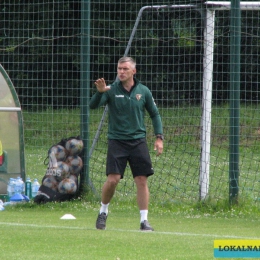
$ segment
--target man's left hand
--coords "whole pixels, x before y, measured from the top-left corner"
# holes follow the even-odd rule
[[[163,140],[162,140],[159,138],[157,138],[154,144],[154,150],[157,151],[157,154],[155,155],[160,156],[158,155],[162,154],[163,150]]]

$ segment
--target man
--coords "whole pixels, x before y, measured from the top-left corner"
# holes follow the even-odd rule
[[[139,207],[141,216],[140,227],[141,231],[154,231],[148,221],[148,214],[149,192],[147,181],[148,176],[153,175],[154,173],[146,141],[146,131],[144,123],[144,117],[145,109],[147,110],[152,121],[154,132],[156,137],[154,145],[154,148],[159,156],[163,150],[163,134],[161,118],[150,91],[147,87],[141,84],[134,76],[136,73],[136,62],[130,57],[124,57],[118,60],[117,73],[117,79],[111,86],[107,86],[103,78],[97,79],[95,83],[97,91],[93,96],[90,102],[90,108],[93,109],[106,104],[108,105],[109,116],[108,135],[108,145],[106,169],[107,179],[102,188],[101,203],[101,208],[96,223],[96,228],[102,230],[106,228],[106,222],[108,214],[108,206],[114,194],[117,185],[124,176],[125,169],[128,161],[130,166],[137,189],[137,203]]]

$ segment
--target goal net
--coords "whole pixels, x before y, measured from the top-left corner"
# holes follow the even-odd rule
[[[232,31],[230,2],[172,1],[128,1],[124,0],[106,1],[102,0],[92,1],[49,1],[35,0],[33,4],[22,1],[9,0],[0,2],[1,17],[0,44],[1,64],[8,74],[18,94],[23,113],[26,168],[26,174],[33,178],[40,178],[44,175],[46,167],[43,163],[50,146],[62,138],[79,135],[84,127],[84,141],[89,144],[89,163],[85,169],[92,191],[99,197],[102,186],[106,178],[105,171],[107,144],[107,112],[105,107],[95,110],[88,110],[89,99],[96,91],[93,81],[103,76],[108,84],[116,80],[117,59],[125,55],[132,56],[137,62],[137,78],[151,90],[162,117],[165,137],[163,154],[157,158],[153,149],[154,135],[150,119],[146,116],[147,130],[147,139],[151,154],[155,174],[148,179],[152,202],[192,202],[207,197],[217,200],[229,199],[230,111],[230,83],[231,51],[230,32]],[[239,140],[239,197],[258,202],[260,189],[259,168],[259,78],[259,16],[259,2],[241,2],[240,83]],[[125,177],[120,183],[116,192],[116,198],[124,200],[135,200],[135,186],[128,166]],[[0,120],[0,128],[4,127]]]
[[[147,117],[147,136],[156,173],[149,180],[150,191],[153,198],[160,201],[172,201],[176,200],[189,201],[210,197],[217,200],[229,198],[229,120],[230,116],[229,101],[230,80],[229,76],[230,62],[230,2],[208,2],[204,5],[172,5],[144,6],[139,11],[126,45],[123,55],[133,56],[137,61],[137,78],[151,89],[163,120],[165,138],[163,155],[156,157],[153,151],[154,134],[150,121]],[[258,164],[252,157],[252,152],[248,155],[248,151],[257,147],[257,123],[258,119],[253,111],[257,108],[256,98],[252,98],[257,91],[254,87],[258,78],[251,74],[253,70],[259,70],[254,54],[259,49],[259,33],[257,26],[259,11],[259,3],[241,3],[242,16],[241,69],[242,69],[240,122],[242,127],[241,131],[240,160],[239,164],[240,172],[240,195],[245,198],[258,199],[258,185],[256,179]],[[91,170],[92,179],[99,179],[102,184],[106,155],[103,150],[106,145],[106,133],[107,123],[105,117],[107,112],[106,107],[102,117],[102,122],[99,126],[100,136],[97,143],[93,142],[93,147],[97,145],[91,159],[98,167]],[[121,182],[117,191],[118,196],[131,196],[136,192],[129,167],[126,176]],[[109,83],[114,80],[115,74],[104,73]],[[110,71],[116,72],[116,59],[114,59],[112,69],[110,64]],[[111,60],[107,54],[102,61],[106,64],[105,59]],[[250,49],[247,45],[250,34]]]

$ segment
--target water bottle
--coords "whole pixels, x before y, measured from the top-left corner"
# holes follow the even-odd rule
[[[10,182],[11,190],[11,195],[12,197],[15,193],[15,188],[16,182],[14,178],[11,178]]]
[[[14,192],[15,194],[19,194],[20,192],[20,184],[19,177],[18,177],[14,179]]]
[[[26,179],[25,188],[25,194],[28,198],[32,198],[32,184],[30,178],[31,177],[27,177]]]
[[[12,178],[10,178],[7,185],[7,190],[8,202],[10,199],[14,194],[14,179]]]
[[[24,194],[25,186],[23,181],[21,177],[17,177],[15,181],[15,194]]]
[[[37,179],[34,179],[33,183],[32,184],[32,198],[33,198],[37,195],[40,185]]]
[[[19,178],[18,176],[15,180],[14,178],[14,194],[19,194],[20,192],[20,184],[18,178]]]

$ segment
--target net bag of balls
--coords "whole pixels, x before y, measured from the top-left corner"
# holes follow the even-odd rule
[[[56,144],[50,147],[46,158],[43,164],[47,165],[47,169],[38,192],[34,199],[34,202],[39,204],[54,201],[63,201],[70,200],[76,196],[78,192],[79,177],[83,167],[82,152],[83,154],[83,140],[78,136],[76,137],[70,137],[62,140]]]

